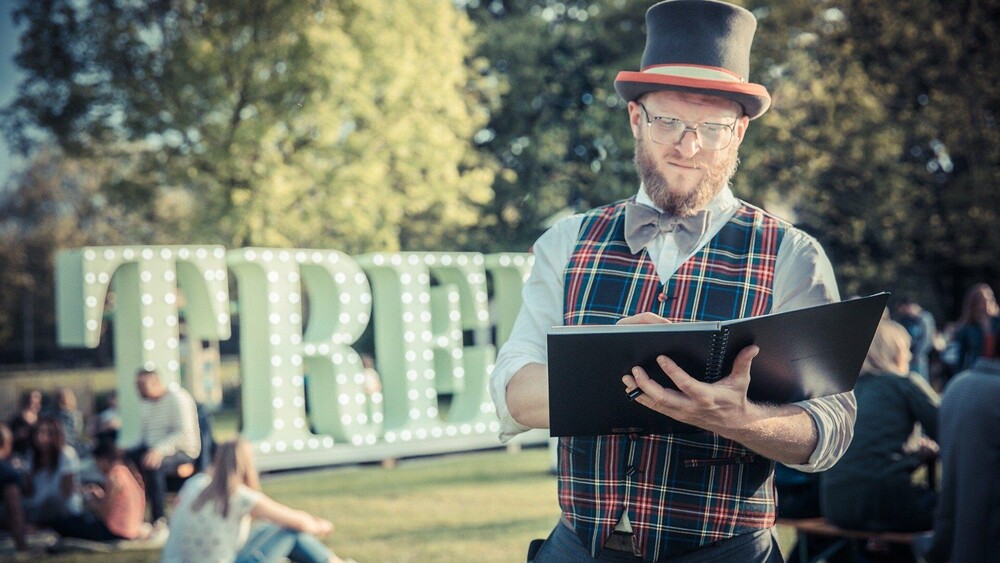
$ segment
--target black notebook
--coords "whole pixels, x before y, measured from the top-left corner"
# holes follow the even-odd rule
[[[676,388],[655,361],[658,354],[670,357],[691,376],[710,383],[729,375],[737,352],[753,343],[761,348],[752,365],[748,397],[755,402],[783,404],[852,390],[890,294],[881,294],[781,313],[727,321],[642,325],[554,326],[547,336],[550,428],[551,436],[579,436],[630,433],[665,433],[697,430],[627,399],[621,377],[639,365],[661,385]]]

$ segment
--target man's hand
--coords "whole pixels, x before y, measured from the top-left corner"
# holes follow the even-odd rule
[[[141,460],[143,468],[153,470],[159,468],[163,460],[163,456],[155,449],[148,449]]]
[[[746,398],[750,380],[750,367],[753,359],[759,352],[759,347],[752,345],[743,349],[735,360],[732,371],[728,376],[713,383],[701,382],[692,377],[666,356],[659,356],[656,362],[676,386],[677,390],[666,388],[655,382],[640,366],[633,367],[632,374],[623,376],[626,394],[638,388],[643,392],[633,399],[646,407],[675,419],[725,436],[732,431],[744,428],[754,417],[754,405]]]
[[[639,324],[668,324],[673,322],[652,312],[645,312],[618,320],[616,324],[622,325]]]
[[[672,418],[707,430],[734,441],[768,458],[787,464],[806,464],[818,444],[818,430],[811,416],[802,408],[796,405],[764,405],[751,402],[747,397],[752,361],[760,351],[759,347],[752,345],[741,350],[735,359],[732,371],[728,376],[713,383],[706,383],[694,379],[669,358],[661,356],[657,359],[658,365],[677,387],[677,390],[665,388],[651,379],[641,367],[633,367],[632,373],[622,377],[626,393],[638,403]],[[622,319],[619,324],[644,324],[667,321],[651,313]]]

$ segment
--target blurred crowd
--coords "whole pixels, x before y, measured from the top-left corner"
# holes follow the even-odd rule
[[[184,388],[165,384],[156,370],[144,369],[137,371],[134,384],[141,399],[136,440],[126,446],[121,446],[122,421],[114,392],[102,398],[94,415],[85,421],[72,389],[60,387],[48,401],[39,389],[24,392],[18,411],[0,426],[0,527],[5,529],[17,551],[27,553],[52,549],[54,545],[37,546],[28,541],[34,534],[47,531],[57,535],[56,542],[145,542],[147,548],[162,548],[162,561],[174,562],[231,561],[262,561],[343,562],[318,539],[334,529],[330,521],[281,504],[262,493],[250,443],[241,439],[215,444],[207,415]],[[174,496],[168,508],[167,497]]]
[[[917,532],[914,545],[867,542],[860,555],[867,561],[994,561],[1000,550],[1000,490],[994,478],[1000,468],[1000,441],[996,433],[1000,419],[1000,308],[990,285],[978,283],[967,290],[959,318],[939,328],[933,316],[918,303],[903,297],[884,313],[854,389],[858,405],[854,439],[842,459],[830,470],[817,474],[802,473],[780,465],[776,473],[779,516],[792,519],[822,516],[841,529],[883,532]],[[836,544],[836,538],[807,537],[810,558]],[[825,561],[857,561],[858,552],[843,550],[824,554]]]
[[[250,561],[285,557],[295,561],[342,561],[317,539],[333,531],[330,521],[283,505],[262,494],[251,448],[244,439],[214,444],[209,418],[182,387],[165,385],[156,371],[143,369],[134,376],[141,403],[136,442],[120,448],[122,424],[115,393],[100,396],[92,417],[85,421],[71,388],[60,388],[48,398],[38,389],[25,392],[16,413],[0,426],[0,521],[18,550],[31,549],[26,539],[34,530],[49,529],[62,537],[104,542],[144,540],[163,547],[163,561]],[[1000,538],[1000,530],[986,530],[984,522],[1000,521],[1000,487],[993,483],[1000,461],[995,431],[1000,425],[1000,309],[990,285],[978,284],[968,289],[959,318],[941,326],[917,301],[897,299],[880,322],[854,391],[859,405],[853,443],[837,465],[825,473],[809,474],[778,466],[779,516],[790,518],[823,516],[844,529],[921,532],[919,546],[866,545],[870,555],[892,561],[947,561],[954,549],[967,550],[971,562],[1000,552],[1000,546],[980,547],[990,538]],[[822,551],[831,540],[814,537],[809,549]],[[842,561],[854,561],[855,553],[841,553]]]

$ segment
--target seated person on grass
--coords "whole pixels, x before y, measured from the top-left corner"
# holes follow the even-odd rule
[[[25,517],[22,504],[22,490],[25,477],[13,462],[13,435],[8,426],[0,422],[0,497],[3,501],[0,505],[0,526],[9,530],[16,550],[23,551],[27,549],[25,534]]]
[[[167,387],[156,370],[140,369],[136,375],[136,386],[142,401],[139,408],[140,422],[138,444],[127,450],[127,457],[133,461],[140,470],[153,521],[158,521],[165,516],[165,499],[168,476],[176,475],[179,466],[194,462],[201,450],[197,410],[195,402],[189,393],[179,386]]]
[[[82,512],[82,498],[79,492],[80,474],[80,462],[76,451],[66,443],[61,423],[58,419],[51,416],[42,416],[33,430],[32,439],[32,454],[26,467],[25,496],[24,505],[27,522],[42,526],[48,526],[58,519]]]
[[[98,445],[93,452],[94,461],[104,477],[104,485],[90,484],[84,488],[84,497],[88,510],[81,514],[66,517],[53,522],[53,528],[62,536],[98,541],[130,540],[146,538],[151,528],[144,521],[146,503],[144,493],[137,470],[123,462],[121,452],[114,446],[106,443]]]
[[[323,563],[346,563],[328,549],[317,537],[329,534],[333,528],[332,522],[276,502],[261,491],[250,443],[241,439],[219,444],[215,452],[213,464],[206,473],[201,473],[189,479],[180,490],[169,523],[170,533],[162,554],[162,563],[192,563],[206,561],[234,561],[238,562],[276,561],[284,557],[294,562]],[[251,520],[257,521],[252,531],[249,526]]]

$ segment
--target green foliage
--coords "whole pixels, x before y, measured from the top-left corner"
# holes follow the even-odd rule
[[[844,295],[884,290],[916,296],[942,319],[952,315],[964,288],[976,281],[998,282],[996,214],[1000,171],[1000,133],[997,129],[999,40],[991,27],[1000,15],[1000,0],[980,0],[959,4],[937,0],[910,0],[901,4],[859,0],[842,3],[809,0],[765,1],[743,1],[760,19],[751,61],[751,79],[767,85],[775,101],[772,110],[753,123],[741,151],[741,169],[733,181],[736,194],[793,220],[821,241],[833,260]],[[637,69],[643,45],[645,1],[466,0],[464,4],[485,38],[479,49],[505,88],[504,105],[495,111],[481,145],[503,166],[494,185],[497,197],[487,208],[479,237],[486,248],[526,249],[552,216],[627,196],[637,189],[623,104],[613,93],[613,79],[618,70]]]
[[[494,184],[495,200],[487,206],[477,237],[480,246],[492,250],[526,250],[553,217],[631,195],[636,189],[632,163],[632,141],[622,101],[612,87],[618,70],[637,68],[643,47],[640,33],[645,5],[620,0],[613,2],[538,2],[522,1],[470,3],[468,8],[484,39],[478,53],[490,60],[490,71],[504,83],[504,103],[493,114],[481,145],[503,166]]]
[[[117,162],[104,189],[113,200],[125,202],[162,227],[160,241],[216,242],[235,247],[251,245],[333,247],[349,252],[433,247],[454,239],[478,220],[478,208],[491,199],[492,165],[472,146],[471,137],[487,118],[479,105],[493,95],[469,65],[473,28],[463,12],[439,0],[417,0],[405,3],[340,0],[243,2],[234,0],[206,3],[183,0],[138,3],[119,0],[95,0],[84,5],[68,0],[39,3],[23,0],[14,14],[28,26],[18,61],[28,76],[6,115],[6,129],[23,150],[50,136],[72,155],[99,156]],[[165,205],[176,216],[162,217]]]
[[[894,250],[907,227],[906,210],[912,205],[898,161],[904,137],[885,111],[883,101],[886,95],[884,85],[872,83],[860,62],[842,52],[851,42],[840,10],[811,3],[788,3],[762,14],[758,37],[775,37],[757,54],[766,56],[762,74],[775,100],[771,111],[751,128],[751,137],[742,149],[744,172],[737,177],[738,192],[750,192],[780,213],[788,213],[799,225],[819,238],[833,261],[845,295],[891,288],[905,262],[894,259]]]
[[[237,1],[19,0],[15,13],[25,30],[16,62],[28,73],[13,103],[2,111],[2,125],[11,143],[26,152],[55,141],[66,156],[42,156],[42,167],[72,171],[81,166],[103,200],[117,206],[112,222],[129,242],[217,242],[231,247],[258,245],[336,248],[352,254],[375,250],[418,249],[525,250],[555,217],[634,194],[633,141],[612,81],[619,70],[637,70],[644,44],[644,12],[652,2],[629,0],[381,0]],[[998,217],[1000,173],[1000,40],[992,23],[1000,19],[1000,0],[878,2],[874,0],[744,0],[760,19],[751,62],[751,79],[770,88],[774,108],[751,125],[733,187],[737,195],[792,219],[822,242],[834,262],[843,295],[887,289],[917,297],[942,320],[953,317],[965,288],[977,281],[1000,282]],[[41,287],[46,275],[26,271],[31,250],[11,244],[0,252],[6,288]],[[26,241],[33,226],[15,219],[9,203],[0,232],[5,240]],[[9,298],[0,314],[0,341],[16,326],[15,298]],[[53,244],[72,244],[72,236],[41,235]],[[22,199],[34,180],[27,176],[18,183]],[[44,210],[63,209],[56,198]],[[80,164],[56,160],[87,158]]]
[[[995,228],[1000,172],[1000,135],[996,123],[1000,97],[997,81],[1000,44],[990,24],[1000,15],[1000,1],[986,0],[962,4],[932,0],[889,4],[866,0],[841,3],[802,1],[773,4],[762,18],[756,48],[759,71],[775,96],[775,108],[761,120],[744,151],[744,172],[737,181],[768,186],[769,197],[796,211],[799,224],[820,238],[833,260],[845,295],[886,289],[915,296],[944,320],[954,315],[964,289],[976,281],[997,282],[1000,269],[994,255],[1000,240]]]
[[[95,245],[125,244],[130,240],[149,242],[151,233],[144,221],[121,204],[110,200],[100,190],[109,173],[110,164],[66,159],[53,150],[45,150],[38,154],[19,179],[20,189],[4,193],[0,199],[0,283],[4,289],[0,293],[0,344],[22,333],[23,326],[33,326],[38,334],[55,335],[53,263],[58,249]],[[51,355],[55,350],[54,336],[36,338],[32,354]]]

